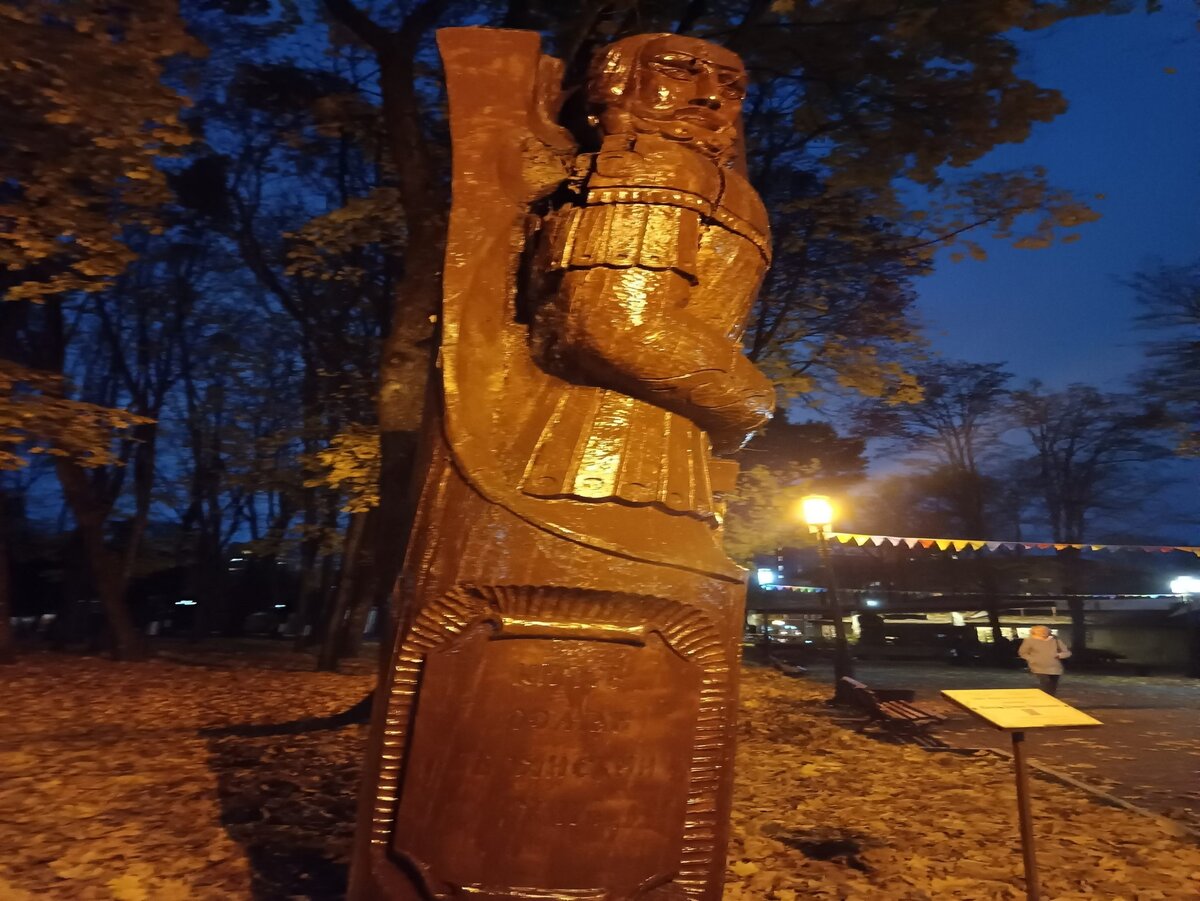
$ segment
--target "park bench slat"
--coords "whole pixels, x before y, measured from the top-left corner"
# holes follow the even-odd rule
[[[879,703],[880,710],[888,714],[912,720],[930,720],[936,722],[944,721],[945,717],[940,714],[906,702],[892,701]]]
[[[941,712],[921,706],[909,700],[897,699],[882,700],[877,693],[864,683],[849,677],[843,677],[842,681],[848,687],[850,700],[870,715],[873,720],[879,720],[886,726],[895,726],[913,730],[922,731],[935,724],[943,722],[946,718]],[[911,692],[894,691],[890,693],[911,697]]]

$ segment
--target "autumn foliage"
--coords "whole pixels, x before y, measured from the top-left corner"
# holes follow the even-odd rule
[[[121,273],[135,259],[122,234],[131,226],[157,227],[158,207],[169,198],[165,173],[157,163],[193,142],[180,117],[184,96],[164,83],[165,64],[177,54],[201,54],[204,48],[185,31],[175,0],[142,0],[136,4],[114,4],[88,0],[0,3],[0,115],[4,123],[4,138],[0,145],[0,169],[6,181],[0,186],[0,289],[8,300],[36,300],[73,291],[96,290]]]
[[[259,648],[253,652],[177,651],[174,659],[133,665],[95,659],[35,656],[6,678],[6,741],[0,748],[0,844],[0,898],[11,901],[51,898],[115,901],[222,901],[244,897],[335,899],[343,892],[354,817],[354,795],[366,728],[325,720],[354,702],[373,679],[358,660],[351,675],[311,673],[306,657]],[[842,901],[985,901],[1023,898],[1010,764],[1001,759],[929,752],[860,735],[830,713],[823,688],[752,668],[744,671],[736,793],[725,897],[728,901],[822,899]],[[1142,901],[1186,901],[1200,893],[1200,847],[1155,819],[1099,805],[1079,792],[1038,780],[1034,806],[1045,897],[1065,901],[1126,898]],[[53,706],[44,701],[48,684],[72,684]]]

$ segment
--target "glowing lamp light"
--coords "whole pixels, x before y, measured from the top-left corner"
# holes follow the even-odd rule
[[[864,604],[868,607],[879,607],[882,603],[878,600],[874,599],[866,599]]]
[[[197,602],[192,599],[182,599],[175,602],[175,606],[196,606]]]
[[[808,495],[801,500],[801,511],[804,522],[813,530],[827,530],[832,524],[834,511],[832,503],[829,497],[821,495]]]
[[[1170,591],[1174,594],[1200,594],[1200,578],[1193,576],[1181,576],[1174,579],[1170,582]]]
[[[765,585],[770,585],[776,583],[776,574],[774,570],[769,568],[758,568],[756,576],[757,582],[760,586]]]

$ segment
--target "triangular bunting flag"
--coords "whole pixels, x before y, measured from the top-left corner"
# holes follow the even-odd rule
[[[966,549],[995,551],[1022,548],[1027,549],[1063,551],[1069,549],[1112,552],[1123,551],[1140,551],[1146,553],[1170,553],[1175,552],[1190,553],[1200,558],[1200,546],[1168,546],[1092,544],[1049,542],[1021,542],[947,538],[920,538],[839,532],[828,532],[828,536],[844,544],[854,543],[861,548],[869,542],[878,548],[887,543],[893,547],[917,548],[962,551]]]

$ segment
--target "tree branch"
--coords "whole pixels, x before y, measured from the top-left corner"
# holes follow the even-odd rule
[[[377,23],[350,0],[324,0],[325,7],[334,18],[345,26],[361,40],[380,54],[385,52],[394,34]]]
[[[684,10],[679,21],[674,30],[678,33],[685,34],[693,29],[698,22],[708,11],[708,0],[690,0]]]

